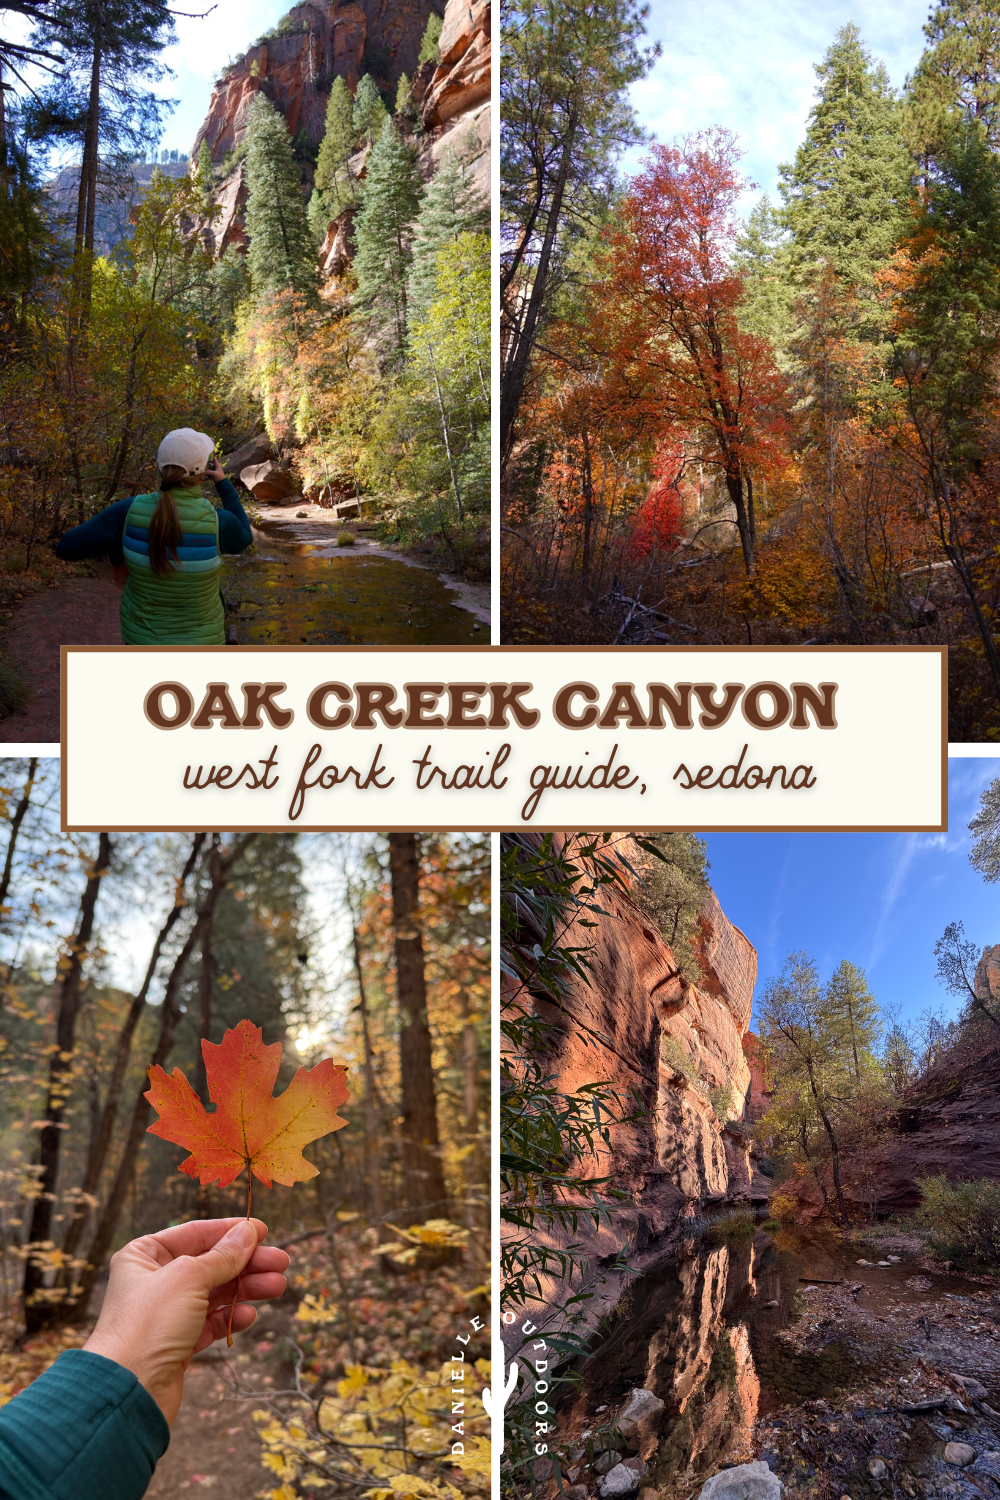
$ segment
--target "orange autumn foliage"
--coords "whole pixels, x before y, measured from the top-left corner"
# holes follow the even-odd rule
[[[149,1068],[150,1090],[144,1095],[160,1115],[148,1132],[180,1145],[192,1152],[179,1169],[204,1184],[227,1186],[246,1168],[269,1188],[275,1180],[287,1186],[317,1176],[319,1170],[302,1155],[302,1146],[348,1124],[336,1111],[347,1099],[346,1068],[325,1059],[311,1069],[299,1068],[282,1096],[272,1097],[283,1050],[280,1043],[264,1046],[261,1029],[243,1019],[236,1028],[227,1030],[220,1045],[201,1040],[209,1091],[216,1110],[210,1115],[179,1067],[170,1076],[158,1064]]]

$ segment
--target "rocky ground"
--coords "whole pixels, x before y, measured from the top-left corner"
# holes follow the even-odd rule
[[[807,1308],[801,1320],[775,1335],[791,1352],[813,1356],[828,1351],[857,1370],[849,1388],[828,1398],[781,1406],[758,1419],[753,1432],[754,1451],[784,1483],[786,1495],[876,1500],[901,1495],[971,1500],[1000,1493],[1000,1292],[990,1280],[963,1278],[964,1291],[936,1291],[927,1265],[892,1252],[892,1241],[882,1240],[877,1251],[885,1258],[874,1262],[862,1253],[856,1258],[860,1280],[833,1287],[805,1282],[801,1296]],[[878,1271],[891,1273],[880,1286]],[[905,1239],[895,1247],[906,1253]]]
[[[1000,1496],[1000,1281],[957,1274],[927,1257],[921,1236],[886,1230],[869,1241],[845,1245],[838,1240],[784,1246],[784,1254],[808,1259],[815,1280],[793,1275],[799,1289],[779,1302],[774,1278],[760,1273],[738,1323],[719,1341],[702,1388],[676,1404],[679,1390],[665,1402],[648,1390],[633,1389],[625,1400],[590,1408],[586,1420],[561,1420],[559,1443],[567,1500],[780,1500],[931,1500],[968,1500]],[[543,1494],[554,1498],[560,1488],[550,1470]],[[702,1493],[725,1475],[728,1483],[718,1492]],[[682,1436],[687,1411],[691,1432]]]

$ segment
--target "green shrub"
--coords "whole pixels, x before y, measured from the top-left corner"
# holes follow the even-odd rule
[[[700,1082],[696,1065],[677,1038],[668,1034],[661,1034],[660,1043],[660,1059],[690,1082]]]
[[[355,538],[354,533],[346,529],[343,529],[338,533],[337,544],[342,547],[355,545]]]
[[[756,1232],[757,1226],[752,1210],[739,1210],[730,1213],[710,1223],[702,1232],[702,1242],[706,1244],[720,1244],[733,1240],[752,1239]]]
[[[765,1232],[772,1235],[780,1232],[783,1227],[779,1219],[767,1218],[760,1223],[760,1229]]]
[[[757,1157],[756,1163],[757,1169],[762,1175],[771,1179],[775,1178],[776,1169],[776,1165],[773,1160],[765,1156]]]
[[[31,690],[21,669],[11,661],[0,658],[0,721],[14,712],[27,706],[32,696]]]
[[[986,1178],[952,1184],[943,1174],[918,1179],[917,1183],[922,1195],[922,1201],[916,1215],[917,1222],[930,1229],[929,1246],[938,1257],[950,1260],[957,1269],[990,1272],[1000,1270],[1000,1182]]]

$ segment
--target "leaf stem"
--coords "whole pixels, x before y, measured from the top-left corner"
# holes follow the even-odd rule
[[[233,1343],[232,1332],[232,1327],[235,1310],[239,1296],[240,1280],[238,1275],[233,1300],[230,1311],[229,1321],[227,1329],[227,1347],[232,1347]],[[252,1190],[252,1174],[248,1165],[248,1194],[246,1218],[249,1222],[250,1217]]]

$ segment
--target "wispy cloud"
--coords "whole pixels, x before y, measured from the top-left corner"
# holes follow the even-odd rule
[[[648,23],[649,36],[660,42],[664,53],[650,74],[632,88],[632,98],[643,125],[661,140],[717,125],[736,131],[745,151],[744,174],[762,190],[774,196],[779,164],[791,160],[803,135],[817,85],[814,70],[842,25],[854,21],[873,56],[886,64],[893,85],[900,88],[922,52],[926,0],[897,0],[891,7],[882,0],[818,0],[789,6],[786,0],[760,0],[751,7],[738,0],[653,0]],[[632,168],[642,152],[634,152],[626,165]]]

